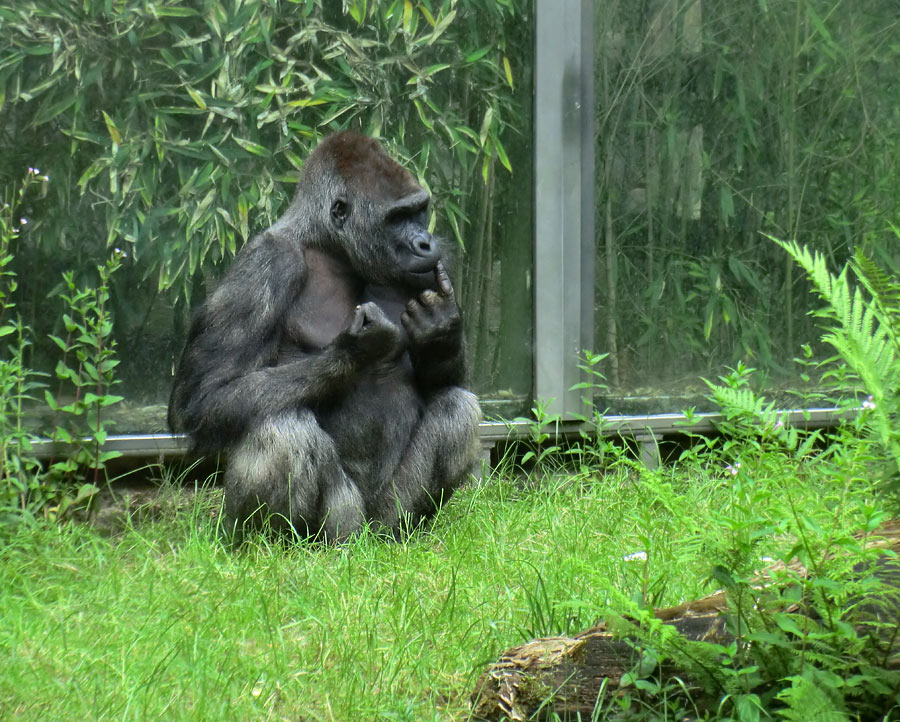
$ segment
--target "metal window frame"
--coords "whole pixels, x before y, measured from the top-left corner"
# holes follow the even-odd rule
[[[584,392],[571,387],[584,379],[578,364],[581,351],[593,349],[594,277],[595,240],[594,235],[594,92],[593,87],[594,13],[592,0],[536,0],[535,117],[535,245],[534,300],[535,307],[534,398],[547,403],[547,411],[569,421],[585,412]]]
[[[600,426],[586,425],[579,421],[546,426],[545,430],[555,439],[568,436],[578,439],[583,429],[602,437],[632,439],[638,443],[643,460],[652,467],[659,462],[657,444],[664,436],[702,435],[718,433],[718,427],[725,419],[721,412],[697,413],[689,426],[683,414],[619,415],[604,416]],[[161,462],[190,456],[190,441],[186,436],[179,434],[136,434],[109,436],[101,447],[102,451],[116,451],[125,459],[139,459],[149,463]],[[830,408],[821,408],[784,410],[785,420],[793,426],[808,430],[833,427],[857,413],[859,409]],[[532,424],[525,422],[481,422],[479,433],[483,450],[487,453],[497,444],[531,438],[533,431]],[[76,445],[47,439],[37,439],[30,442],[29,451],[41,460],[59,458],[73,451]]]

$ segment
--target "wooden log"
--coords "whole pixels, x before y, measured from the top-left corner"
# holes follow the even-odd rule
[[[518,721],[539,717],[541,712],[553,712],[563,719],[589,719],[599,698],[617,692],[623,675],[633,668],[640,657],[633,640],[611,631],[606,624],[601,623],[572,637],[549,637],[534,640],[508,650],[479,676],[472,698],[473,719]],[[719,591],[708,596],[672,607],[655,610],[654,616],[675,628],[684,639],[726,643],[733,639],[726,629],[724,614],[727,610],[726,593]],[[900,521],[891,521],[879,528],[867,545],[900,550]],[[753,586],[762,594],[771,589],[775,578],[784,579],[785,564],[778,562],[757,575]],[[876,564],[874,574],[893,587],[900,588],[900,565],[894,559]],[[872,605],[868,612],[869,619],[896,621],[900,608],[897,604]],[[887,663],[890,667],[898,666],[898,640],[891,640],[892,652]],[[798,563],[791,563],[794,579],[806,577],[807,571]],[[694,686],[683,670],[665,670],[677,674],[686,684]],[[781,609],[786,612],[799,611],[796,605]]]

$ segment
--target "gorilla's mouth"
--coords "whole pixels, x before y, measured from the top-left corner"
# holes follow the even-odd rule
[[[412,286],[418,289],[423,290],[436,287],[436,278],[435,276],[436,264],[434,264],[426,270],[418,271],[408,270],[406,276],[408,283]]]
[[[403,269],[403,280],[411,286],[419,290],[436,287],[436,269],[442,255],[438,252],[428,257],[412,254],[403,259],[401,265]]]
[[[409,258],[404,263],[406,271],[411,274],[434,274],[437,264],[441,258],[441,254],[437,253],[427,257],[410,254]]]

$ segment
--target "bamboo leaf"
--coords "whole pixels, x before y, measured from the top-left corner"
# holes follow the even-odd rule
[[[492,134],[491,138],[493,146],[501,163],[508,172],[512,173],[512,167],[504,147],[496,135]]]
[[[365,0],[361,2],[350,2],[348,5],[347,10],[353,20],[356,22],[357,26],[361,25],[365,17],[366,11],[365,4],[366,6]]]
[[[170,17],[185,18],[198,16],[198,11],[193,9],[179,6],[165,6],[161,7],[155,6],[151,6],[151,11],[155,16],[162,17]]]
[[[420,99],[417,98],[413,100],[415,106],[417,110],[421,121],[424,126],[429,130],[433,130],[433,125],[429,119],[426,116]]]
[[[428,46],[432,44],[449,28],[456,16],[456,10],[452,10],[437,23],[427,41]]]
[[[44,103],[35,115],[31,123],[35,127],[46,123],[52,120],[73,106],[77,99],[77,95],[73,94],[53,103]],[[2,100],[0,100],[0,109],[2,109]]]
[[[108,115],[106,111],[101,111],[104,118],[108,132],[114,144],[118,145],[122,145],[122,137],[113,119]]]
[[[198,107],[203,110],[207,110],[207,105],[199,93],[189,86],[186,86],[186,89],[191,98],[192,98]]]
[[[241,147],[248,152],[258,156],[267,158],[271,157],[271,153],[263,146],[253,141],[246,139],[233,136],[233,140]]]
[[[323,98],[313,98],[311,97],[298,100],[290,101],[286,105],[290,107],[302,108],[323,105],[329,102],[329,101]]]
[[[403,21],[403,27],[404,31],[408,36],[412,30],[413,6],[411,0],[404,0]]]
[[[483,120],[479,136],[480,147],[485,148],[493,120],[493,107],[489,106],[486,111]]]
[[[433,16],[428,8],[424,5],[420,5],[419,9],[422,14],[431,27],[435,27],[435,21]]]
[[[510,89],[514,89],[514,82],[510,64],[508,57],[504,55],[502,60],[504,68],[506,79]]]
[[[472,63],[476,62],[482,58],[489,53],[492,47],[488,45],[481,48],[465,56],[465,63]]]

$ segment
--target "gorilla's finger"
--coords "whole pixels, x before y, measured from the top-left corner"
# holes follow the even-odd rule
[[[424,290],[419,297],[418,302],[422,307],[433,308],[436,304],[438,300],[438,296],[433,290]]]
[[[422,318],[430,313],[430,310],[424,306],[420,299],[414,298],[407,302],[404,312],[413,321],[420,322]]]
[[[378,304],[371,302],[366,302],[360,307],[364,314],[366,323],[373,323],[377,325],[392,325],[390,321]]]
[[[438,288],[443,296],[450,298],[453,298],[453,287],[445,267],[442,261],[438,261],[435,268],[435,275]]]
[[[358,334],[362,328],[365,320],[365,313],[361,307],[362,306],[356,306],[352,320],[348,330],[351,333]]]

